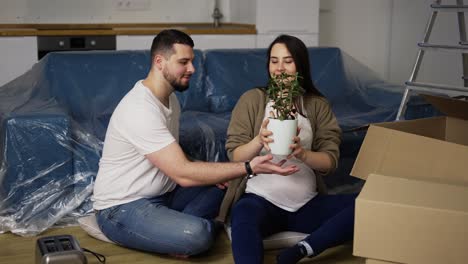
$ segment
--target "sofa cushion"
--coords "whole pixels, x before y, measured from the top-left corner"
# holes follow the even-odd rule
[[[223,162],[228,161],[227,155],[225,150],[225,146],[227,130],[231,115],[231,112],[223,113],[210,113],[194,111],[186,111],[181,114],[180,125],[179,142],[183,150],[191,159],[196,160],[217,162],[215,161]]]
[[[94,213],[83,217],[79,217],[78,222],[79,224],[82,229],[91,236],[99,240],[106,242],[116,244],[108,238],[107,237],[100,229],[98,224],[97,221],[95,214]]]
[[[67,108],[71,116],[81,127],[97,136],[100,140],[104,140],[105,133],[111,116],[115,108],[122,98],[134,85],[137,81],[146,77],[150,69],[151,58],[149,50],[143,51],[90,51],[58,52],[50,53],[44,58],[46,65],[46,73],[50,95]],[[204,85],[203,53],[199,50],[194,50],[195,57],[193,63],[196,70],[190,81],[190,89],[183,93],[176,92],[183,111],[190,110],[207,111],[208,107]]]
[[[148,51],[79,51],[75,52],[59,52],[49,53],[44,59],[47,66],[47,77],[50,95],[67,108],[73,119],[88,131],[94,133],[100,140],[104,139],[105,133],[111,114],[123,96],[132,88],[136,81],[145,78],[150,66],[150,56]]]
[[[4,129],[2,137],[4,147],[2,168],[5,172],[0,179],[0,215],[2,215],[2,228],[14,233],[25,234],[41,232],[50,227],[66,213],[81,204],[91,192],[92,188],[89,184],[79,191],[75,188],[83,179],[74,177],[73,168],[73,150],[71,142],[71,122],[67,115],[55,114],[15,114],[8,117],[3,124]]]
[[[6,119],[3,126],[5,128],[3,137],[4,151],[3,153],[6,169],[5,177],[2,178],[1,185],[4,194],[9,194],[6,198],[11,199],[14,197],[22,197],[34,190],[62,177],[73,173],[72,165],[73,165],[72,151],[69,140],[70,136],[70,121],[66,115],[19,115],[13,114]],[[12,203],[18,203],[21,201],[15,201]]]

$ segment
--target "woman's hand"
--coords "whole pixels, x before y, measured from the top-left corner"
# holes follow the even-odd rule
[[[273,133],[267,129],[267,127],[269,120],[267,117],[262,123],[258,134],[253,137],[247,144],[241,145],[237,147],[233,150],[232,157],[233,155],[233,161],[240,161],[251,160],[260,154],[263,148],[264,148],[270,151],[269,143],[273,142],[273,139],[269,137],[273,134]]]
[[[269,122],[269,120],[267,117],[263,122],[260,129],[259,133],[257,137],[258,142],[266,149],[269,151],[270,151],[269,143],[273,142],[273,139],[269,137],[273,134],[273,133],[267,129],[267,126]]]
[[[289,155],[288,155],[287,159],[292,159],[290,158],[295,157],[300,160],[303,161],[305,160],[306,150],[301,147],[299,133],[300,133],[300,129],[298,126],[297,130],[297,134],[293,139],[293,141],[294,143],[290,145],[291,150],[292,148],[292,153]]]

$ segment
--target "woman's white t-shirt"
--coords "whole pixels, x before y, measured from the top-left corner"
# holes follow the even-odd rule
[[[299,209],[317,194],[316,187],[316,177],[314,171],[300,160],[294,158],[287,161],[284,166],[291,164],[295,164],[300,170],[296,173],[289,176],[285,176],[273,174],[261,174],[247,181],[246,193],[253,193],[262,197],[277,206],[287,211],[294,212]],[[305,149],[310,149],[313,137],[310,121],[308,118],[299,115],[298,120],[298,125],[301,129],[299,134],[301,146]],[[271,101],[266,105],[265,118],[268,118],[268,113],[273,110]],[[278,162],[284,157],[278,157],[274,156],[273,162]],[[266,149],[262,149],[261,155],[267,154]]]
[[[157,168],[144,156],[159,150],[178,140],[179,129],[180,106],[175,94],[170,94],[169,108],[165,107],[142,82],[138,81],[135,85],[121,101],[116,108],[111,118],[106,134],[102,157],[99,164],[99,168],[94,188],[93,200],[95,209],[100,210],[146,197],[152,197],[163,194],[174,189],[177,184]]]

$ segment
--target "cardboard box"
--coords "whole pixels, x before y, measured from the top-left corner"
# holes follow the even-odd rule
[[[418,180],[371,174],[368,178],[366,183],[356,202],[354,245],[353,254],[358,256],[404,263],[466,263],[468,255],[468,187]]]
[[[446,98],[425,95],[424,97],[447,116],[405,121],[381,123],[370,126],[352,171],[351,175],[367,180],[356,202],[356,210],[354,248],[354,255],[372,259],[404,263],[467,263],[468,257],[468,102]]]
[[[400,263],[392,262],[380,260],[372,259],[370,259],[369,258],[365,260],[365,264],[402,264]]]

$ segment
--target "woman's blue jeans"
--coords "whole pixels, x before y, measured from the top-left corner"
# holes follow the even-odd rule
[[[188,255],[198,254],[210,248],[214,240],[216,229],[213,219],[217,216],[220,205],[224,196],[224,191],[214,186],[195,187],[185,188],[178,186],[174,191],[156,197],[140,199],[130,203],[114,206],[97,212],[97,221],[103,233],[111,240],[123,246],[144,251],[167,254]]]
[[[246,193],[241,198],[235,205],[233,209],[231,220],[232,247],[235,263],[249,264],[252,263],[263,263],[263,238],[275,233],[283,231],[293,231],[311,234],[304,239],[314,250],[314,255],[317,255],[326,249],[346,242],[353,239],[354,217],[354,210],[356,194],[324,195],[319,194],[307,203],[296,212],[289,212],[277,207],[263,198],[254,194]]]

